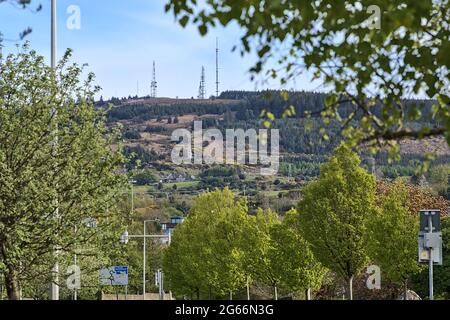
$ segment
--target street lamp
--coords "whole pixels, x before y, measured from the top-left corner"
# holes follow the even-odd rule
[[[143,291],[143,297],[145,301],[146,283],[146,232],[146,226],[147,222],[154,222],[158,223],[159,221],[159,219],[152,219],[148,220],[144,220],[143,222],[144,226],[144,237],[143,244],[144,242],[143,249]]]
[[[57,30],[56,25],[57,27],[56,10],[56,0],[51,0],[51,68],[54,69],[56,68],[56,44]],[[50,295],[50,300],[59,300],[59,284],[58,286],[59,278],[59,265],[57,259],[56,260],[52,271],[53,281],[51,282]],[[55,213],[57,217],[59,214],[59,208],[57,206]],[[58,248],[55,251],[55,256],[58,257]],[[53,110],[55,113],[56,115],[56,110]]]
[[[126,231],[121,235],[120,239],[120,243],[125,244],[127,244],[129,240],[129,235],[128,231]]]
[[[129,235],[128,231],[126,231],[121,235],[120,239],[120,243],[124,244],[128,243],[130,238],[143,238],[144,242],[143,251],[143,297],[145,301],[146,283],[146,240],[147,238],[156,239],[168,239],[170,245],[170,239],[171,239],[170,235],[159,235],[155,234],[151,235],[147,235],[147,231],[146,224],[149,222],[159,222],[159,219],[151,219],[149,220],[145,220],[143,221],[144,227],[144,234],[142,235]]]

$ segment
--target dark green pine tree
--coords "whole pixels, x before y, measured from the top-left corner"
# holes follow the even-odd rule
[[[446,196],[447,196],[447,200],[450,200],[450,173],[448,176],[448,186]]]

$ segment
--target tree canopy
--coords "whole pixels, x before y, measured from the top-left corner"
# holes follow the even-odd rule
[[[93,83],[94,75],[89,73],[86,79],[82,79],[83,68],[75,64],[69,64],[70,50],[53,70],[45,64],[44,59],[25,45],[17,55],[9,55],[0,65],[0,249],[0,271],[4,274],[8,295],[12,299],[18,299],[20,281],[34,278],[44,273],[48,275],[56,257],[52,254],[56,247],[61,253],[74,251],[75,246],[93,242],[99,231],[109,226],[104,219],[107,210],[112,216],[125,179],[117,170],[125,163],[120,148],[113,152],[110,145],[117,142],[117,132],[109,130],[105,125],[105,114],[93,108],[93,97],[98,89]],[[103,219],[96,228],[89,227],[85,219]]]
[[[320,176],[317,181],[312,182],[303,189],[303,196],[298,205],[299,217],[299,226],[303,236],[311,245],[311,249],[318,260],[326,267],[335,272],[345,280],[349,282],[349,297],[352,298],[352,280],[355,275],[359,274],[369,260],[366,248],[367,232],[367,218],[375,212],[375,178],[360,167],[360,158],[345,146],[341,146],[336,151],[334,156],[322,166]]]
[[[383,277],[399,285],[404,286],[405,292],[405,298],[408,282],[412,276],[420,271],[420,266],[417,262],[417,235],[419,228],[419,220],[417,212],[411,212],[408,207],[408,189],[400,182],[396,182],[390,189],[389,193],[380,199],[381,207],[375,214],[370,217],[368,225],[369,231],[368,251],[370,256],[376,264],[380,266]]]
[[[251,71],[255,74],[265,71],[268,77],[280,78],[281,84],[285,84],[306,71],[322,81],[325,88],[330,89],[326,105],[320,114],[327,120],[336,119],[341,122],[344,134],[351,146],[365,141],[376,146],[388,141],[393,152],[398,152],[395,139],[406,137],[424,137],[444,134],[450,145],[450,114],[449,110],[450,96],[447,89],[450,61],[447,51],[450,46],[449,33],[449,1],[417,1],[413,0],[391,1],[334,1],[330,0],[312,1],[267,1],[263,0],[238,2],[231,0],[211,0],[202,5],[193,0],[168,0],[165,11],[172,12],[183,27],[190,23],[196,25],[202,36],[217,25],[237,24],[242,30],[240,49],[242,54],[256,52],[258,59]],[[435,100],[431,108],[419,103],[406,107],[403,98],[421,95]],[[353,110],[343,115],[341,108],[344,102],[350,103]],[[415,120],[426,120],[426,124],[414,125]]]
[[[248,279],[244,271],[244,246],[246,237],[249,230],[250,218],[247,213],[247,206],[243,199],[236,199],[233,192],[226,188],[222,191],[218,190],[201,194],[196,200],[187,218],[174,232],[171,245],[164,254],[163,264],[166,275],[166,281],[172,290],[178,295],[196,298],[207,297],[225,297],[243,287]]]

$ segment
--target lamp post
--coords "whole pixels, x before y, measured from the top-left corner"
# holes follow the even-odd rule
[[[56,39],[57,35],[56,8],[56,0],[52,0],[51,3],[51,67],[54,69],[56,66]]]
[[[142,235],[129,235],[128,231],[126,231],[122,234],[120,238],[120,242],[123,244],[127,244],[129,240],[129,238],[143,238],[144,242],[143,251],[143,298],[145,301],[146,281],[146,240],[147,238],[156,239],[168,239],[170,243],[170,235],[157,235],[155,234],[151,235],[147,235],[146,228],[146,223],[151,222],[159,222],[159,219],[152,219],[150,220],[146,220],[143,222],[144,226],[144,234]]]
[[[56,68],[56,53],[57,55],[56,48],[57,27],[56,10],[56,0],[52,0],[51,3],[51,68],[54,69]],[[58,249],[56,248],[55,253],[56,260],[52,270],[52,279],[50,291],[50,300],[59,300],[59,284],[58,286],[59,278],[59,265],[57,260],[58,254]],[[59,214],[59,209],[57,205],[55,212],[57,218]],[[57,142],[57,137],[55,137],[55,147]],[[56,110],[52,110],[55,112],[56,117]]]
[[[145,220],[143,221],[144,229],[143,248],[143,298],[145,301],[146,285],[146,237],[147,233],[146,230],[146,226],[147,222],[159,222],[159,219],[151,219],[149,220]]]

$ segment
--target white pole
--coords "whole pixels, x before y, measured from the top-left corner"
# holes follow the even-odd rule
[[[54,68],[56,67],[56,39],[57,33],[56,12],[56,0],[52,0],[51,5],[51,67]]]
[[[162,270],[160,270],[160,277],[161,281],[160,279],[161,296],[161,300],[164,300],[164,274]]]
[[[434,296],[433,279],[433,249],[431,248],[429,248],[429,298],[430,300],[434,300]],[[429,228],[428,232],[431,233],[433,232],[433,230],[431,212],[429,212],[428,219],[428,224]]]
[[[77,298],[77,290],[75,287],[74,292],[74,299],[76,302]],[[74,256],[74,264],[77,265],[77,255],[75,251]]]
[[[146,298],[145,296],[146,290],[146,221],[144,221],[144,234],[143,257],[143,300],[147,299]]]
[[[249,280],[247,276],[247,281],[246,285],[247,289],[247,300],[250,300],[250,293]]]
[[[54,70],[56,67],[56,49],[57,45],[56,43],[57,33],[56,4],[56,0],[52,0],[51,3],[51,66]],[[52,274],[53,279],[51,285],[51,300],[59,300],[59,288],[58,284],[59,280],[59,265],[57,261],[56,261],[53,267]],[[59,214],[59,208],[56,208],[56,216],[60,215]],[[57,258],[58,254],[58,250],[56,250],[55,255]]]
[[[134,195],[133,186],[133,182],[131,182],[131,215],[133,215],[134,211]]]
[[[3,51],[2,53],[3,43],[3,36],[1,32],[0,33],[0,62],[2,61],[2,57]]]

